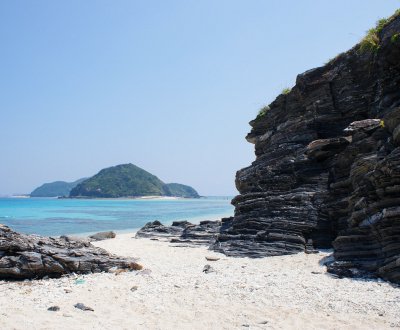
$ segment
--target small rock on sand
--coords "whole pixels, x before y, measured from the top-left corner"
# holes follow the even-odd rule
[[[85,305],[82,303],[78,303],[74,305],[75,308],[85,311],[94,311],[94,309],[90,307]]]
[[[49,311],[59,311],[60,309],[60,307],[58,306],[52,306],[47,309]]]
[[[205,257],[207,261],[217,261],[221,258],[215,257],[207,256]]]
[[[215,272],[215,271],[211,266],[207,264],[207,265],[204,266],[203,271],[204,272],[206,273]]]
[[[115,238],[116,236],[116,234],[112,231],[108,231],[106,232],[101,232],[94,234],[90,236],[88,237],[96,241],[108,239]]]

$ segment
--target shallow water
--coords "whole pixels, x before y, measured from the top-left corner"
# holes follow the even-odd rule
[[[60,199],[42,198],[0,198],[0,223],[10,226],[15,231],[32,234],[49,235],[75,234],[90,233],[107,230],[121,231],[140,228],[149,221],[158,220],[166,224],[176,220],[188,220],[192,222],[208,219],[212,220],[233,215],[233,208],[230,203],[231,197],[208,197],[199,199],[153,200],[135,200],[131,199],[103,200]]]

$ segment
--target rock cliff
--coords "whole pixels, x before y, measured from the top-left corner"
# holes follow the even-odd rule
[[[395,15],[371,31],[374,44],[367,39],[347,52],[339,55],[324,66],[311,70],[299,75],[293,88],[280,95],[251,122],[252,129],[245,139],[255,145],[256,160],[248,167],[237,171],[236,186],[240,194],[231,201],[235,208],[235,216],[223,222],[222,229],[214,248],[228,255],[259,257],[312,251],[316,248],[334,247],[335,264],[330,265],[329,271],[351,275],[354,269],[373,273],[390,280],[400,283],[400,17]]]

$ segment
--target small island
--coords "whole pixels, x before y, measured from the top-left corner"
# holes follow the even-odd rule
[[[45,183],[39,187],[35,189],[30,193],[30,197],[56,197],[69,196],[71,190],[75,187],[80,183],[87,179],[88,178],[83,178],[73,182],[57,181],[49,183]]]
[[[85,180],[72,189],[69,195],[70,198],[130,198],[151,196],[168,197],[195,198],[200,197],[195,189],[186,185],[175,183],[166,184],[156,176],[133,164],[123,164],[103,169],[91,178]]]

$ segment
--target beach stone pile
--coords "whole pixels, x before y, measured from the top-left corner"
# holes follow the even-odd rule
[[[285,91],[250,123],[252,129],[245,139],[255,145],[256,160],[250,166],[238,171],[236,177],[236,186],[240,194],[231,201],[235,208],[235,217],[223,221],[221,231],[213,248],[230,256],[261,257],[306,252],[315,248],[328,248],[333,246],[336,262],[329,266],[328,271],[351,274],[353,269],[369,272],[395,282],[400,282],[400,39],[392,37],[400,33],[400,17],[398,16],[379,32],[380,47],[375,50],[361,50],[359,45],[340,55],[323,66],[300,74],[290,92]]]
[[[51,277],[59,277],[65,274],[75,273],[82,274],[106,271],[107,273],[111,269],[138,269],[138,265],[135,258],[124,258],[118,257],[109,253],[103,249],[93,246],[86,240],[72,240],[65,237],[56,238],[50,237],[44,237],[36,235],[27,235],[14,232],[8,227],[0,224],[0,280],[17,280],[41,278],[46,276]]]
[[[162,239],[170,241],[172,243],[179,243],[189,245],[209,245],[213,243],[220,231],[221,225],[221,221],[217,220],[217,221],[206,220],[202,221],[198,224],[193,224],[187,221],[174,221],[171,226],[166,226],[157,220],[148,223],[136,233],[135,237],[139,238]]]

